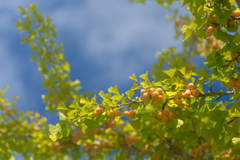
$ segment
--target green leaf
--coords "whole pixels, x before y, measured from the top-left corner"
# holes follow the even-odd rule
[[[191,1],[189,0],[184,0],[182,6],[181,7],[185,6],[186,5]]]
[[[70,106],[68,107],[72,108],[76,108],[79,107],[78,103],[78,99],[74,99],[74,100]]]
[[[234,145],[236,145],[240,142],[240,138],[233,138],[232,141]]]
[[[16,23],[16,28],[18,29],[22,29],[22,22],[20,18],[19,17]],[[21,37],[21,39],[22,39],[22,38]]]
[[[34,55],[32,55],[30,61],[33,61],[37,59]]]
[[[33,4],[30,4],[27,10],[31,12],[34,12],[35,11],[37,7],[35,3],[31,3]]]
[[[183,68],[179,70],[184,76],[186,72],[186,67],[183,67]]]
[[[185,33],[189,28],[189,26],[187,25],[183,25],[183,27],[181,29],[182,33]]]
[[[130,90],[129,90],[124,93],[131,99],[134,94],[134,91]]]
[[[168,123],[166,125],[167,127],[172,128],[180,128],[184,123],[182,120],[178,119],[173,119]]]
[[[104,99],[106,99],[106,97],[103,91],[102,90],[99,92],[99,96]]]
[[[164,71],[171,79],[173,77],[177,69],[171,69]]]
[[[210,134],[210,130],[208,130],[205,128],[204,127],[201,131],[201,136],[207,140],[210,140],[211,138]]]
[[[87,101],[83,98],[81,98],[80,101],[81,104],[85,104]]]
[[[110,87],[108,90],[108,92],[112,93],[119,94],[118,88],[116,84],[114,87]]]
[[[139,76],[141,78],[145,80],[146,81],[148,81],[148,70],[146,73]]]
[[[187,29],[187,30],[184,37],[183,41],[187,40],[192,34],[191,30],[189,29]]]
[[[89,128],[91,129],[95,129],[100,127],[100,122],[99,121],[95,121],[91,119],[86,118],[84,121],[85,125]]]
[[[38,47],[36,43],[32,42],[30,48],[31,46],[31,49],[35,52],[37,52]]]
[[[64,70],[68,71],[69,73],[70,69],[70,66],[68,62],[64,62],[62,66]]]
[[[120,101],[124,95],[123,93],[122,95],[118,94],[120,95],[115,95],[110,98],[114,100]]]
[[[49,130],[50,134],[49,137],[52,141],[56,141],[58,139],[59,131],[59,127],[57,126],[55,126],[51,124],[49,124]]]
[[[51,124],[49,124],[49,130],[50,134],[55,135],[59,132],[59,127],[57,126],[55,126]]]
[[[8,86],[4,86],[4,88],[3,92],[6,92],[7,91],[9,87]]]
[[[69,110],[62,101],[58,104],[57,110]]]
[[[132,74],[129,78],[133,80],[138,82],[137,78],[136,78],[135,74]]]
[[[129,122],[130,124],[134,129],[139,130],[141,129],[141,124],[140,119],[136,119],[138,120],[130,121]]]
[[[132,86],[131,89],[132,90],[140,89],[137,83],[134,81]]]
[[[166,0],[166,2],[170,5],[174,4],[173,3],[173,0]]]
[[[26,43],[26,40],[22,35],[21,38],[21,43],[22,45],[25,41]]]

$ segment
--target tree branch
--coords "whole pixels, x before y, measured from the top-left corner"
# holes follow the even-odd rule
[[[230,124],[231,123],[235,120],[239,118],[240,118],[240,117],[232,117],[234,118],[227,123],[228,124]]]
[[[236,2],[239,8],[240,8],[240,0],[236,0]]]

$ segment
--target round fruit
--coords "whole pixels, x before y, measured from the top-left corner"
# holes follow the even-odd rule
[[[169,121],[169,120],[168,116],[163,116],[162,121],[166,123],[170,122]]]
[[[132,119],[134,118],[136,114],[134,110],[130,110],[132,111],[129,111],[129,118]]]
[[[129,111],[124,111],[123,114],[125,117],[129,117],[130,113]]]
[[[228,27],[230,27],[234,25],[237,21],[238,20],[230,20],[227,24]]]
[[[189,89],[187,89],[184,94],[184,97],[189,98],[190,98],[191,92]]]
[[[152,95],[155,90],[154,88],[149,88],[147,91],[149,95]]]
[[[116,116],[115,110],[112,110],[108,113],[110,113],[110,116]]]
[[[189,83],[187,86],[187,87],[189,90],[193,90],[195,87],[196,86],[192,83]]]
[[[170,120],[174,117],[174,115],[171,111],[168,116]]]
[[[213,33],[207,30],[205,34],[207,37],[210,37],[212,34]]]
[[[116,116],[121,116],[121,111],[118,110],[115,112]]]
[[[101,114],[103,112],[103,108],[98,106],[96,109],[97,114]]]
[[[156,90],[160,95],[163,94],[163,90],[161,88],[157,88]]]
[[[98,114],[95,109],[93,112],[93,117],[97,117],[98,115]]]
[[[154,91],[153,94],[153,98],[158,99],[159,93],[160,92]]]
[[[146,92],[145,89],[141,89],[140,94],[142,95]]]
[[[236,88],[235,89],[236,92],[240,92],[240,87]]]
[[[160,94],[157,99],[159,101],[161,101],[163,98],[162,94],[161,96]]]
[[[201,92],[197,89],[195,89],[192,91],[192,95],[195,97],[198,97],[200,93]]]
[[[158,112],[157,115],[158,118],[161,119],[163,118],[163,113],[162,112]]]
[[[183,92],[182,91],[179,95],[179,98],[185,98],[185,96]]]
[[[235,85],[239,87],[240,87],[240,79],[238,79],[235,81]]]
[[[229,90],[233,87],[229,81],[227,84],[226,82],[226,88]]]
[[[143,94],[143,100],[148,100],[150,98],[150,94],[147,92]]]
[[[214,31],[214,27],[213,26],[209,26],[208,28],[208,32],[209,32],[213,33]]]
[[[235,83],[235,79],[231,77],[229,80],[229,82],[233,87]]]
[[[164,109],[163,112],[164,115],[167,116],[168,116],[170,112],[169,109]]]
[[[233,11],[232,14],[233,17],[239,17],[240,15],[240,10],[235,10],[237,11]]]

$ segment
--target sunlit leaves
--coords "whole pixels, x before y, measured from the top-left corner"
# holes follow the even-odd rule
[[[170,78],[172,78],[177,70],[178,69],[171,69],[164,71]]]
[[[132,86],[131,89],[132,90],[140,89],[137,83],[134,81]]]
[[[129,78],[133,80],[138,82],[137,78],[136,78],[135,74],[132,74]]]
[[[139,130],[141,129],[141,124],[140,119],[135,119],[137,120],[129,121],[129,122],[134,129]]]
[[[60,110],[69,110],[65,105],[63,102],[60,102],[58,105],[57,109]]]

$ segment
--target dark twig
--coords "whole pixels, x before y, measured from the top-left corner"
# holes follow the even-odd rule
[[[238,55],[238,56],[231,60],[225,60],[225,62],[230,62],[227,64],[222,66],[222,67],[226,67],[230,65],[232,61],[233,63],[234,60],[238,60],[238,59],[240,55]]]
[[[228,124],[230,124],[231,123],[235,120],[239,118],[240,118],[240,117],[232,117],[234,118],[227,123]]]
[[[215,99],[218,100],[223,96],[221,95],[217,98]]]

